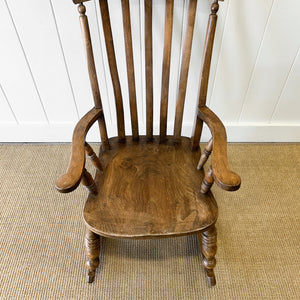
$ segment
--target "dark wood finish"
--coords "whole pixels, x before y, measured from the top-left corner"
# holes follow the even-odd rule
[[[76,189],[80,183],[82,175],[84,170],[85,160],[85,137],[88,131],[93,124],[103,113],[102,109],[93,108],[79,121],[74,130],[72,142],[72,152],[70,162],[66,173],[59,178],[56,183],[56,187],[59,192],[66,193],[70,192]],[[106,149],[105,144],[102,144],[103,148]]]
[[[103,168],[101,163],[99,159],[95,153],[90,145],[86,142],[85,143],[85,150],[86,154],[96,168],[97,170],[102,171],[103,171]]]
[[[206,103],[207,92],[209,76],[211,63],[211,60],[213,48],[215,33],[217,22],[217,14],[219,7],[218,1],[215,0],[211,7],[211,13],[209,17],[204,49],[202,64],[202,68],[200,84],[200,88],[198,104],[199,107],[204,106]],[[192,149],[198,148],[203,126],[202,120],[196,117],[193,133],[192,142]]]
[[[164,45],[163,61],[162,76],[161,100],[160,123],[160,135],[161,141],[164,141],[166,137],[167,125],[167,116],[168,104],[169,82],[170,66],[171,54],[172,34],[173,18],[173,14],[174,0],[166,0],[165,17],[165,22]]]
[[[217,232],[215,226],[213,225],[208,229],[203,232],[202,233],[200,239],[199,237],[199,241],[201,241],[202,247],[203,260],[203,264],[206,274],[207,279],[210,286],[214,286],[216,283],[215,275],[213,270],[216,264],[216,260],[215,257],[217,250]]]
[[[72,0],[74,4],[78,4],[83,3],[91,0]]]
[[[213,139],[211,138],[208,143],[204,150],[203,151],[203,152],[200,158],[197,168],[198,170],[202,169],[204,165],[207,161],[209,157],[211,154],[213,147]]]
[[[212,166],[213,174],[216,184],[223,189],[229,191],[234,191],[240,188],[241,181],[240,176],[230,170],[227,158],[227,138],[226,131],[224,126],[220,120],[209,108],[205,106],[198,109],[198,117],[207,124],[213,136]]]
[[[96,70],[94,59],[92,44],[87,16],[85,15],[86,11],[86,7],[82,4],[78,6],[78,10],[80,14],[80,22],[83,39],[85,47],[88,67],[89,76],[91,84],[95,106],[97,108],[102,109],[102,105],[99,88]],[[104,115],[103,113],[99,118],[98,121],[100,132],[101,137],[101,141],[103,145],[106,149],[109,149],[109,146],[106,125]]]
[[[87,278],[87,282],[91,284],[94,280],[95,276],[95,272],[96,270],[99,265],[100,243],[100,236],[91,231],[87,228],[84,242],[85,248],[85,254],[87,259],[86,262],[86,266],[88,273]]]
[[[174,129],[174,135],[177,139],[181,136],[182,122],[184,107],[186,92],[187,83],[189,67],[191,52],[193,36],[195,20],[196,10],[197,4],[197,0],[190,0],[189,4],[188,15],[188,21],[185,38],[181,67],[179,83],[179,88],[176,106],[175,120]]]
[[[149,140],[151,140],[153,136],[153,69],[152,46],[152,0],[144,0],[145,12],[145,67],[146,89],[146,134]]]
[[[214,182],[213,173],[211,166],[208,171],[205,173],[205,177],[202,182],[201,187],[201,191],[203,194],[207,193],[210,189]]]
[[[107,53],[109,66],[110,68],[110,72],[112,80],[115,99],[117,118],[118,135],[121,143],[125,138],[124,116],[123,105],[122,95],[120,83],[118,73],[115,54],[113,40],[110,20],[107,0],[99,0],[102,19],[102,22],[104,34]]]
[[[206,103],[209,76],[211,63],[212,53],[214,41],[217,19],[218,18],[216,14],[218,10],[219,6],[218,3],[214,2],[211,9],[212,11],[211,15],[209,16],[208,27],[207,31],[205,44],[204,49],[202,67],[202,74],[200,84],[199,101],[198,105],[203,107]]]
[[[159,238],[197,233],[202,250],[204,267],[209,285],[213,286],[216,282],[214,273],[217,236],[215,226],[218,214],[217,204],[210,189],[214,181],[223,189],[230,191],[237,190],[240,186],[240,177],[229,169],[227,157],[227,140],[225,128],[220,120],[206,105],[206,98],[213,44],[219,6],[217,0],[212,3],[204,49],[197,116],[192,138],[181,137],[182,121],[196,12],[197,0],[189,0],[188,21],[183,50],[173,136],[167,136],[167,115],[174,0],[166,0],[164,47],[162,77],[160,129],[160,136],[153,136],[153,83],[152,42],[152,0],[144,0],[145,8],[145,66],[146,88],[146,136],[139,136],[132,44],[129,0],[122,0],[122,9],[130,105],[132,130],[132,136],[125,137],[123,103],[116,61],[107,0],[99,0],[108,59],[113,85],[117,111],[118,137],[108,139],[98,83],[86,10],[82,3],[87,1],[72,0],[79,5],[80,21],[86,53],[89,73],[95,105],[76,125],[73,136],[71,159],[66,173],[57,180],[56,186],[59,191],[66,193],[74,190],[81,182],[90,192],[84,208],[84,218],[87,229],[85,239],[85,251],[87,258],[88,282],[93,282],[99,262],[100,244],[100,236],[116,238]],[[98,158],[85,139],[88,130],[98,119],[102,143]],[[204,121],[212,132],[212,137],[200,157],[199,143]],[[86,155],[97,169],[95,179],[85,168]],[[203,166],[212,152],[211,166],[204,175]]]
[[[90,193],[95,196],[96,195],[98,194],[97,187],[91,174],[85,169],[84,168],[81,181],[82,183],[88,191]]]
[[[129,137],[125,144],[119,144],[116,138],[110,138],[111,150],[99,153],[103,163],[104,173],[97,173],[95,180],[100,187],[98,197],[90,196],[87,201],[84,210],[84,218],[87,226],[101,236],[124,238],[143,238],[164,237],[195,233],[199,232],[214,223],[217,217],[217,205],[211,193],[202,194],[200,190],[200,184],[204,176],[203,171],[197,171],[196,166],[201,151],[189,151],[190,139],[182,137],[180,143],[175,143],[174,137],[167,137],[166,142],[161,144],[158,136],[153,138],[152,143],[148,143],[146,137],[140,137],[139,142],[133,142]]]
[[[139,136],[137,108],[136,99],[135,77],[134,72],[133,54],[132,43],[131,24],[130,15],[129,0],[122,0],[123,23],[124,31],[125,48],[126,54],[127,72],[128,80],[128,84],[129,98],[131,115],[132,133],[133,139],[137,140]]]

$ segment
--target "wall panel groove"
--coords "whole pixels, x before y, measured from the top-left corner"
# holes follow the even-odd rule
[[[0,17],[4,25],[0,27],[1,35],[7,43],[1,43],[0,58],[1,65],[0,74],[2,85],[6,90],[6,95],[14,112],[20,123],[31,121],[34,122],[45,122],[49,123],[42,99],[36,84],[36,82],[27,57],[10,9],[6,0],[3,0],[0,4]],[[23,114],[28,104],[34,107],[28,114]],[[28,103],[25,103],[22,98],[28,96]],[[19,82],[22,84],[18,84],[18,90],[16,90],[16,83]]]
[[[278,99],[275,104],[273,109],[272,114],[270,118],[269,123],[271,123],[275,114],[276,111],[279,105],[279,103],[286,88],[288,84],[290,78],[296,62],[300,52],[300,45],[293,61],[289,70],[285,81],[281,91],[279,95]],[[299,98],[300,100],[300,96],[299,94]],[[300,115],[300,112],[299,113]]]
[[[49,1],[32,0],[30,5],[22,1],[17,1],[8,0],[9,7],[20,39],[36,85],[46,114],[49,122],[64,122],[77,120],[77,116],[70,88],[68,84],[68,80],[61,52]],[[61,103],[63,98],[68,109],[63,110],[57,109]],[[35,7],[39,13],[31,8]]]
[[[63,58],[64,63],[67,75],[69,82],[70,87],[73,98],[75,108],[76,110],[78,120],[79,118],[79,113],[75,97],[73,86],[71,80],[69,71],[68,66],[66,60],[65,54],[62,43],[61,37],[59,31],[55,14],[53,7],[53,4],[51,0],[49,0],[50,5],[52,14],[54,20],[55,28],[57,33],[58,41],[59,39],[59,44]]]
[[[245,103],[244,110],[241,116],[240,122],[264,122],[269,123],[275,105],[281,92],[293,61],[300,45],[300,41],[299,37],[300,27],[299,9],[295,8],[300,5],[299,0],[289,0],[283,1],[279,0],[275,0],[267,31],[257,64]],[[295,9],[290,9],[292,7]]]
[[[275,0],[273,0],[270,8],[268,16],[266,22],[264,30],[261,41],[259,45],[259,46],[256,57],[255,58],[255,62],[253,66],[247,87],[247,88],[242,100],[242,104],[238,119],[240,123],[241,119],[241,116],[243,112],[245,104],[246,99],[253,79],[255,69],[257,65],[259,56],[261,51],[262,47],[266,34],[270,18],[271,15],[273,10]]]
[[[6,123],[4,122],[10,123],[14,123],[19,124],[19,122],[12,108],[4,90],[3,89],[2,85],[0,83],[0,108],[1,106],[0,113],[0,123]]]

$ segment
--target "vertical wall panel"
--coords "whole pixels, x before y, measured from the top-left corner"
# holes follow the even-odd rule
[[[253,75],[240,120],[242,122],[262,122],[269,121],[272,115],[274,108],[281,93],[293,62],[299,48],[300,44],[299,34],[300,30],[300,17],[299,19],[300,3],[298,0],[287,0],[285,1],[275,0],[273,9],[270,18],[266,34]]]
[[[274,111],[271,121],[271,123],[286,123],[284,124],[296,123],[300,121],[300,49],[299,49],[296,57],[288,77],[281,95],[278,99],[278,103]]]
[[[239,116],[252,73],[255,66],[256,59],[264,36],[264,32],[266,27],[268,18],[272,5],[273,0],[268,0],[262,1],[258,0],[246,1],[239,1],[231,0],[229,4],[227,21],[225,25],[223,42],[219,60],[217,67],[217,71],[210,103],[211,108],[221,117],[223,121],[229,121],[234,122],[238,121]],[[255,13],[255,22],[253,22],[253,16]]]
[[[64,122],[76,120],[78,117],[68,77],[66,72],[64,60],[58,38],[54,20],[51,9],[50,2],[46,1],[32,0],[29,5],[27,1],[17,0],[7,0],[10,9],[23,46],[26,54],[44,105],[48,118],[50,122]],[[64,104],[62,108],[62,98]]]
[[[43,108],[30,71],[30,67],[27,62],[15,27],[9,11],[6,6],[6,2],[2,0],[0,3],[0,21],[1,19],[0,33],[2,41],[0,44],[0,81],[11,107],[20,123],[26,123],[30,122],[37,123],[43,123],[47,121]],[[0,108],[3,111],[7,109],[5,102],[1,102],[2,104]]]

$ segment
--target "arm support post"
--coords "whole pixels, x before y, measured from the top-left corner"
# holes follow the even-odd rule
[[[203,152],[199,160],[199,162],[197,168],[198,170],[202,169],[204,165],[207,161],[209,157],[211,154],[213,146],[213,138],[211,138],[208,143],[204,150],[203,151]]]
[[[85,143],[85,150],[86,154],[91,161],[93,165],[94,165],[97,170],[103,172],[103,168],[101,163],[98,157],[95,153],[90,145],[86,142]]]
[[[214,182],[213,173],[211,166],[207,172],[206,171],[205,178],[204,177],[203,181],[201,185],[201,192],[204,194],[208,192],[211,188]]]

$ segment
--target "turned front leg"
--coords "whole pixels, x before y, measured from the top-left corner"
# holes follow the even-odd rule
[[[84,243],[85,247],[85,254],[87,259],[86,262],[86,267],[88,271],[87,280],[88,283],[92,283],[94,280],[95,276],[95,272],[97,268],[99,265],[100,243],[100,236],[95,233],[91,231],[87,228],[86,231],[85,239]]]
[[[199,236],[199,240],[202,244],[203,264],[206,274],[207,279],[210,286],[214,286],[216,283],[216,281],[213,268],[215,267],[216,263],[215,255],[217,251],[217,232],[215,226],[213,225],[207,230],[201,233],[201,236]]]

